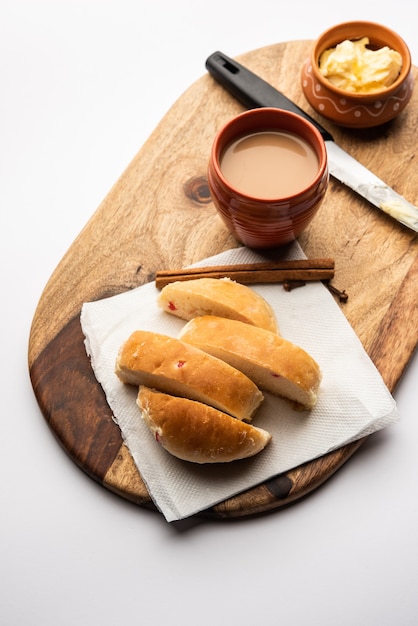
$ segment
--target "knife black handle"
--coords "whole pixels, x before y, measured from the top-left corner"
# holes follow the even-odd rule
[[[208,57],[206,61],[206,67],[210,74],[238,100],[249,109],[253,108],[268,107],[280,108],[300,115],[312,123],[320,132],[324,140],[333,141],[333,136],[315,120],[280,92],[271,85],[243,66],[219,51],[217,51]]]

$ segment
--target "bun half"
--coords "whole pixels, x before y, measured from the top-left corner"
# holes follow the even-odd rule
[[[220,279],[210,278],[201,278],[184,281],[176,281],[165,286],[160,293],[157,301],[160,307],[169,313],[185,320],[189,320],[195,317],[208,314],[238,320],[245,323],[263,328],[272,332],[279,332],[274,312],[270,304],[255,291],[249,287],[227,278]]]
[[[251,457],[263,450],[272,437],[267,431],[243,422],[207,405],[194,401],[169,395],[141,386],[138,393],[137,402],[143,418],[157,441],[170,453],[180,459],[200,464],[209,463],[223,463]]]
[[[246,325],[238,321],[225,319],[214,316],[201,316],[193,319],[186,324],[180,334],[180,339],[228,363],[245,374],[261,389],[296,402],[296,408],[311,408],[315,405],[321,378],[320,368],[316,362],[306,351],[280,336],[263,329]]]

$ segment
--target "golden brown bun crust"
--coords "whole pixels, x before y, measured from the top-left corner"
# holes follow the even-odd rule
[[[306,351],[280,336],[262,329],[245,325],[238,321],[229,320],[214,316],[201,316],[188,322],[180,334],[180,339],[226,361],[234,367],[242,371],[257,384],[259,388],[289,399],[305,408],[311,408],[316,402],[321,376],[320,368],[316,362]]]
[[[263,395],[254,383],[241,372],[224,362],[198,349],[175,338],[149,331],[138,330],[134,332],[122,346],[117,357],[115,371],[122,382],[135,385],[145,385],[173,395],[182,396],[209,404],[240,419],[248,421],[263,400]]]
[[[197,463],[215,463],[228,462],[253,456],[262,450],[270,440],[271,436],[267,431],[245,423],[202,403],[169,395],[141,386],[138,394],[137,403],[144,419],[157,441],[170,453],[180,459]]]
[[[201,278],[185,281],[176,281],[165,286],[160,293],[157,302],[165,311],[182,319],[189,320],[194,317],[208,314],[237,320],[275,332],[279,332],[274,312],[269,303],[250,287],[228,279]]]

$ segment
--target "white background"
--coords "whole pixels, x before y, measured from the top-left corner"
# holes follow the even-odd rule
[[[150,2],[127,0],[0,0],[0,221],[2,294],[1,319],[1,377],[0,624],[6,626],[46,626],[131,624],[233,625],[410,626],[418,624],[418,489],[417,354],[396,391],[402,422],[370,438],[350,462],[312,496],[285,510],[254,519],[229,522],[189,521],[168,525],[161,516],[139,508],[115,496],[84,475],[59,447],[40,413],[29,382],[27,367],[27,346],[30,324],[43,287],[68,247],[174,101],[204,73],[205,58],[218,49],[231,56],[281,41],[316,38],[328,25],[352,19],[368,19],[387,24],[400,33],[410,46],[415,66],[418,62],[418,44],[414,2],[352,0],[348,3],[309,0],[240,2],[224,0],[154,0]]]

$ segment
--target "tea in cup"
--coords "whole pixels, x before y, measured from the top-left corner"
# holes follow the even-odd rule
[[[208,182],[212,200],[219,214],[236,239],[250,248],[268,248],[290,243],[307,227],[320,207],[328,186],[329,175],[325,143],[318,130],[308,121],[293,113],[275,108],[257,108],[245,112],[228,121],[217,134],[213,143],[208,168]]]

